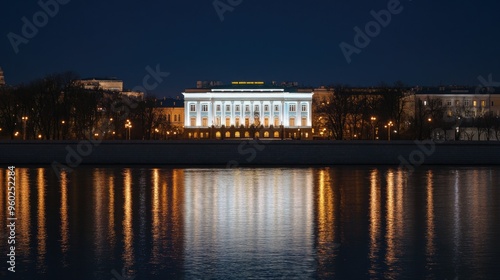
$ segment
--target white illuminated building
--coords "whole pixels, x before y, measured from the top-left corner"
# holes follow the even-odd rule
[[[225,138],[283,138],[308,139],[312,137],[311,131],[312,119],[312,90],[296,89],[292,90],[271,86],[267,86],[261,82],[233,82],[231,86],[220,86],[202,89],[188,89],[183,93],[185,104],[185,130],[187,138],[214,138],[218,139]]]

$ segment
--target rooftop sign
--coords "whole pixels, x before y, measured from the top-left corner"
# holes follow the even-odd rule
[[[233,80],[232,85],[264,85],[264,82],[259,81],[255,82],[239,81],[234,81]]]

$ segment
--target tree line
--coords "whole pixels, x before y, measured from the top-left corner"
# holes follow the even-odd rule
[[[32,140],[37,139],[53,140],[101,138],[102,139],[149,139],[158,138],[165,134],[155,135],[156,131],[165,131],[172,128],[170,120],[156,110],[156,97],[148,96],[143,99],[139,99],[122,95],[118,92],[103,90],[99,88],[85,89],[82,84],[78,82],[78,76],[71,72],[66,72],[47,76],[24,85],[0,88],[0,134],[7,138]],[[131,124],[131,130],[126,127],[127,123]]]
[[[500,118],[484,108],[474,108],[463,103],[459,106],[449,106],[443,103],[442,99],[430,96],[421,99],[415,95],[419,93],[413,88],[406,86],[401,82],[397,82],[391,86],[384,83],[379,86],[371,88],[357,88],[344,85],[335,85],[328,87],[328,94],[313,96],[313,126],[315,133],[323,138],[341,140],[355,140],[396,139],[412,140],[417,139],[454,140],[493,139],[500,140]],[[452,130],[454,135],[449,135]]]

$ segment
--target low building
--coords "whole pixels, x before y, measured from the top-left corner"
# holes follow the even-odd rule
[[[185,138],[204,139],[272,138],[277,139],[289,138],[294,139],[312,139],[312,100],[313,92],[309,89],[287,88],[267,85],[262,82],[233,82],[228,86],[216,86],[209,88],[186,89],[184,93],[184,109],[185,129],[184,134]]]
[[[182,137],[183,132],[184,128],[184,101],[180,99],[167,98],[163,98],[156,101],[155,112],[157,121],[156,122],[155,133],[160,133],[162,137],[160,139],[178,138]]]

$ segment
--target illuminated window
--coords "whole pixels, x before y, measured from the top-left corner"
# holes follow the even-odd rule
[[[307,126],[307,118],[306,117],[302,117],[301,122],[301,126]]]
[[[231,134],[228,130],[225,134],[226,139],[227,138],[230,138],[231,136]]]
[[[196,126],[196,118],[192,117],[191,119],[190,117],[190,126]]]
[[[235,137],[238,138],[240,137],[240,132],[238,131],[235,132]]]
[[[274,137],[277,138],[281,137],[280,136],[278,131],[275,131],[274,133]]]
[[[280,125],[279,122],[279,118],[277,117],[275,118],[274,119],[274,126],[277,127]]]
[[[247,130],[244,135],[246,137],[244,138],[249,138],[250,136],[249,132]]]
[[[250,123],[249,125],[249,118],[247,118],[249,117],[245,118],[245,127],[249,127]]]
[[[486,107],[486,101],[485,100],[481,100],[481,107]]]
[[[191,104],[190,106],[190,110],[191,112],[195,112],[196,110],[196,105],[195,104]]]
[[[202,118],[202,125],[203,127],[207,127],[208,125],[208,119],[209,118],[206,117]]]
[[[264,138],[269,138],[269,133],[270,132],[266,131],[264,133]]]
[[[473,102],[473,106],[476,107],[477,107],[477,102],[475,99]]]
[[[266,117],[264,120],[264,125],[265,127],[269,127],[269,118]]]
[[[260,133],[259,132],[255,132],[254,136],[255,138],[259,138],[260,137]]]
[[[289,121],[289,126],[293,127],[294,125],[295,127],[295,118],[290,118]]]
[[[217,131],[216,134],[216,138],[219,139],[221,138],[221,134],[220,131]]]
[[[296,110],[296,105],[294,104],[290,104],[289,107],[289,111],[291,112],[295,112]]]
[[[459,106],[460,105],[460,101],[458,100],[455,101],[455,106]]]
[[[207,104],[203,104],[202,107],[202,112],[208,112],[208,105]]]
[[[225,126],[228,127],[230,126],[230,119],[231,118],[227,117],[225,122]]]
[[[427,106],[427,101],[425,99],[423,102],[424,107],[425,106]]]

